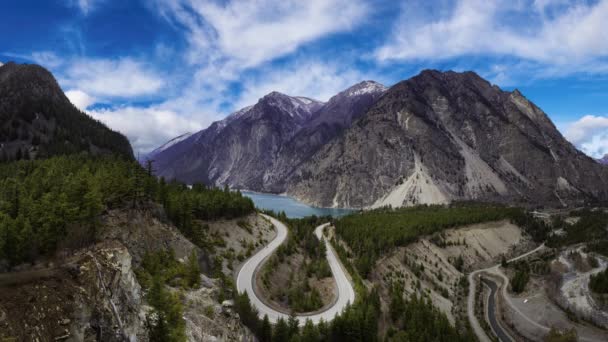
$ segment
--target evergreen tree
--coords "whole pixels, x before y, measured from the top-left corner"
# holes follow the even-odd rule
[[[289,334],[289,328],[286,322],[283,318],[279,318],[274,328],[274,331],[272,340],[275,342],[288,342],[290,337]]]
[[[270,342],[272,339],[272,328],[271,326],[267,315],[265,315],[263,319],[260,327],[259,336],[261,342]]]
[[[301,335],[301,341],[304,342],[317,342],[321,339],[320,338],[318,331],[312,322],[312,321],[308,319],[305,324],[302,330]]]
[[[192,288],[196,288],[200,287],[200,269],[198,261],[198,257],[196,251],[193,249],[191,254],[188,259],[187,274],[188,286]]]

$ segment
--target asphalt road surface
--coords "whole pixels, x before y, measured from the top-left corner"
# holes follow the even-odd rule
[[[490,288],[490,295],[488,299],[488,320],[493,331],[498,338],[502,342],[511,342],[513,341],[507,333],[503,329],[499,323],[496,316],[496,296],[498,287],[496,283],[486,278],[482,278],[482,282]]]
[[[482,272],[499,273],[498,269],[500,265],[499,264],[488,268],[475,271],[470,273],[468,277],[469,285],[469,292],[467,302],[467,315],[472,328],[480,342],[489,342],[491,341],[479,323],[474,313],[475,299],[476,276]],[[513,262],[526,257],[543,249],[544,247],[544,243],[532,250],[519,256],[509,260],[506,262]],[[504,294],[506,294],[506,286],[508,286],[508,278],[505,283],[506,284],[503,289]]]
[[[288,233],[287,227],[281,222],[267,215],[262,215],[272,223],[277,230],[277,236],[265,247],[246,261],[240,270],[237,276],[237,290],[241,293],[246,292],[253,306],[258,310],[260,319],[267,315],[271,323],[275,323],[281,318],[288,319],[289,315],[271,308],[258,298],[254,290],[255,276],[255,272],[274,251],[286,240]],[[302,326],[309,318],[315,325],[322,319],[326,322],[333,320],[335,316],[342,312],[347,305],[354,302],[355,298],[354,288],[340,263],[336,254],[329,242],[323,235],[323,229],[329,225],[329,222],[320,226],[315,229],[315,235],[321,240],[325,242],[327,253],[327,259],[333,276],[337,284],[338,298],[332,306],[321,312],[317,312],[310,315],[298,315],[296,318]]]

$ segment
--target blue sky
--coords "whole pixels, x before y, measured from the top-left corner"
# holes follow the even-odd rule
[[[608,1],[556,0],[521,0],[507,1],[475,0],[400,1],[384,0],[281,0],[216,1],[178,0],[13,0],[3,2],[0,17],[0,62],[14,61],[40,64],[51,70],[70,99],[80,108],[128,136],[137,152],[145,152],[182,133],[201,129],[274,90],[323,100],[357,82],[371,78],[388,86],[428,68],[459,71],[472,70],[506,90],[518,89],[547,113],[566,137],[587,154],[598,157],[608,152]]]

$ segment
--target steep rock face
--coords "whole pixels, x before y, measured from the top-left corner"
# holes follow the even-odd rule
[[[84,151],[94,154],[114,153],[133,158],[132,149],[127,139],[122,135],[109,129],[104,125],[81,112],[71,104],[50,72],[40,66],[10,63],[0,66],[0,161],[44,157],[60,154],[77,153]]]
[[[313,112],[319,108],[319,102],[306,98],[291,97],[274,91],[261,99],[257,104],[234,113],[224,120],[216,122],[206,129],[173,146],[156,156],[156,164],[157,174],[170,179],[174,178],[187,182],[201,181],[210,184],[228,184],[235,187],[259,190],[264,189],[265,181],[264,175],[274,162],[279,150],[310,118]]]
[[[275,92],[271,93],[260,100],[256,105],[244,108],[232,114],[224,120],[213,123],[210,127],[187,138],[167,148],[159,148],[160,152],[153,152],[157,174],[170,179],[174,178],[188,182],[202,181],[208,184],[222,185],[226,184],[232,187],[271,192],[281,192],[285,190],[285,180],[298,166],[326,143],[339,134],[366,111],[387,89],[374,81],[365,81],[351,87],[333,97],[326,103],[302,97],[292,97]]]
[[[174,138],[168,141],[162,145],[150,152],[142,156],[138,156],[139,161],[145,164],[147,160],[154,161],[157,155],[168,149],[173,146],[190,137],[193,133],[188,132]]]
[[[5,338],[23,341],[54,341],[62,340],[85,341],[126,341],[147,340],[147,331],[145,325],[145,316],[146,312],[141,288],[136,279],[128,250],[118,242],[106,241],[89,248],[74,252],[65,264],[56,266],[51,264],[48,268],[38,268],[26,271],[0,275],[0,339]]]
[[[321,206],[362,207],[392,205],[397,206],[424,203],[443,203],[455,200],[478,200],[556,205],[563,205],[608,198],[608,179],[606,170],[576,149],[564,139],[546,115],[518,91],[505,92],[471,72],[464,73],[424,71],[420,75],[399,83],[390,89],[358,120],[342,135],[327,144],[310,158],[288,181],[288,193],[307,202]]]
[[[278,192],[285,192],[285,181],[303,162],[307,160],[326,143],[339,135],[370,108],[386,90],[385,86],[373,81],[365,81],[350,87],[334,96],[316,112],[301,130],[282,147],[272,167],[267,173],[269,187],[265,191]]]

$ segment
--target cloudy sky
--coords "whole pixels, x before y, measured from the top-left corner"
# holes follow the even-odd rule
[[[608,1],[528,0],[496,1],[489,0],[421,1],[367,0],[227,0],[9,0],[2,3],[0,13],[0,62],[15,61],[41,64],[53,72],[66,93],[75,105],[129,137],[136,151],[144,153],[175,136],[200,129],[274,90],[288,94],[312,97],[322,100],[359,81],[372,79],[389,86],[428,68],[459,71],[472,70],[506,90],[518,89],[547,113],[566,137],[589,155],[599,157],[608,152]]]

